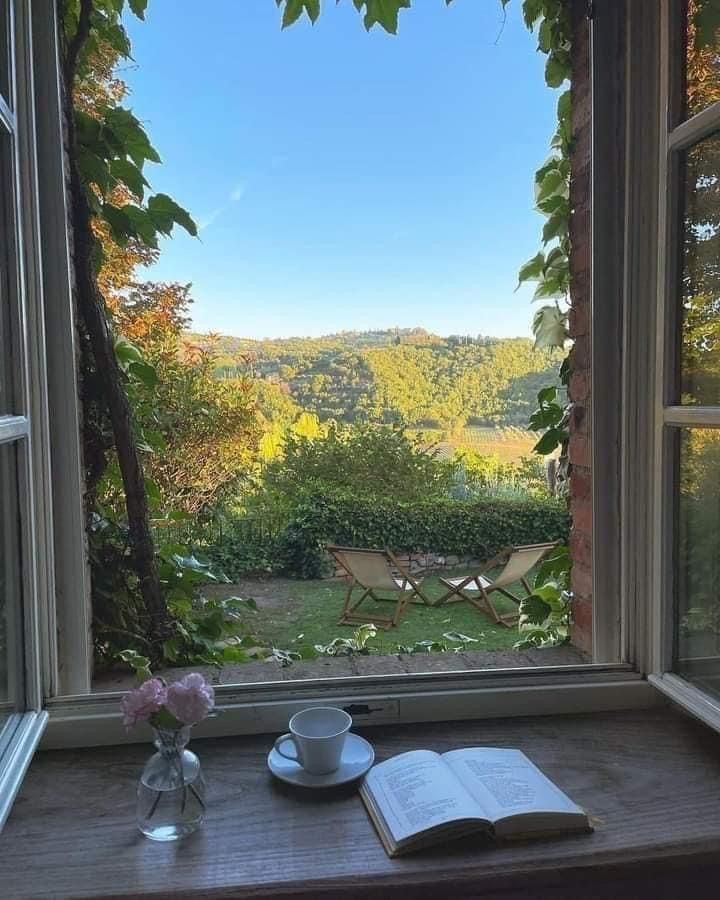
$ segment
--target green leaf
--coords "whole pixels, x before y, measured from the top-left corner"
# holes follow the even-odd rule
[[[148,0],[128,0],[129,7],[135,16],[144,21]]]
[[[558,348],[563,348],[567,339],[567,315],[556,306],[544,306],[537,311],[534,316],[532,326],[535,337],[535,349]]]
[[[124,210],[108,203],[104,203],[101,208],[103,217],[109,226],[113,240],[121,247],[125,246],[129,238],[135,235],[135,230]]]
[[[286,0],[285,8],[283,13],[282,24],[283,29],[293,24],[301,15],[305,6],[304,0]]]
[[[370,30],[376,23],[381,25],[389,34],[397,34],[399,9],[404,8],[410,8],[410,0],[365,0],[365,5],[366,13],[364,19],[364,23],[367,30]]]
[[[543,228],[542,237],[543,243],[547,243],[555,238],[568,235],[568,217],[565,208],[558,208],[550,217]]]
[[[104,194],[108,189],[110,184],[110,173],[109,168],[105,160],[100,157],[86,147],[79,144],[76,158],[79,174],[85,186],[94,185]]]
[[[528,261],[520,268],[518,276],[518,288],[523,282],[535,280],[540,278],[543,272],[545,264],[545,257],[542,252],[538,252],[533,258]]]
[[[542,14],[543,0],[524,0],[523,7],[523,17],[526,27],[530,30],[534,29],[535,24]]]
[[[566,90],[559,96],[557,107],[557,115],[559,120],[568,119],[571,114],[571,90]]]
[[[547,216],[551,216],[560,210],[565,208],[565,214],[569,215],[568,205],[564,196],[558,193],[543,199],[536,204],[538,210]]]
[[[561,170],[562,160],[558,155],[553,155],[535,172],[535,183],[540,184],[544,179],[548,173],[554,170]]]
[[[161,500],[161,494],[158,484],[152,479],[145,477],[145,486],[147,497],[151,504],[159,504]]]
[[[539,390],[537,397],[539,405],[542,405],[555,402],[557,395],[557,388],[553,386],[549,386]]]
[[[157,230],[154,222],[147,210],[132,204],[126,204],[121,210],[127,217],[133,229],[133,236],[139,239],[148,246],[152,248],[157,248]]]
[[[537,183],[537,195],[536,200],[538,204],[542,201],[561,190],[566,190],[566,182],[560,169],[553,169],[546,173],[541,182]]]
[[[142,383],[146,387],[151,389],[157,386],[159,380],[155,367],[145,362],[132,362],[128,368],[128,373]]]
[[[549,19],[545,18],[541,23],[538,33],[538,48],[544,53],[548,53],[552,46],[553,41],[552,30],[552,25]]]
[[[104,125],[117,142],[122,148],[123,154],[129,156],[138,167],[142,167],[145,161],[160,163],[161,159],[157,152],[152,146],[146,133],[136,118],[129,110],[118,106],[110,109],[105,116]]]
[[[537,593],[533,593],[530,597],[522,600],[519,607],[520,620],[520,624],[542,625],[547,619],[552,611],[550,605],[541,598]]]
[[[547,456],[555,451],[562,444],[561,435],[557,429],[551,428],[544,434],[532,448],[533,452],[539,455]]]
[[[128,160],[124,159],[115,159],[110,162],[109,170],[112,176],[117,180],[125,184],[132,194],[142,199],[144,195],[144,187],[149,186],[140,169],[134,164]]]
[[[554,56],[551,56],[546,63],[545,72],[545,79],[548,86],[554,88],[560,87],[569,76],[568,68]]]
[[[175,223],[181,226],[192,236],[197,236],[197,226],[187,211],[179,205],[167,195],[162,193],[150,197],[148,201],[148,212],[158,231],[169,235]]]

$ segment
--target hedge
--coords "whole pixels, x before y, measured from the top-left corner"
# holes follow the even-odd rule
[[[368,501],[342,497],[317,497],[297,510],[276,545],[278,567],[286,574],[311,579],[322,575],[328,560],[323,545],[330,543],[361,547],[389,548],[394,551],[425,551],[487,559],[509,546],[557,540],[567,541],[570,521],[566,505],[555,500],[532,498],[467,502],[450,499],[430,502]]]

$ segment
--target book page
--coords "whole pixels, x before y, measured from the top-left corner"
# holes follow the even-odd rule
[[[422,750],[402,754],[373,767],[365,778],[365,787],[371,794],[375,804],[381,813],[395,841],[399,842],[413,835],[450,822],[472,818],[483,819],[482,813],[477,804],[458,781],[451,769],[444,765],[439,755],[431,751]]]
[[[441,757],[486,813],[488,820],[495,822],[503,818],[530,813],[571,814],[584,816],[583,810],[574,803],[555,785],[519,750],[496,748],[471,748],[444,753]]]

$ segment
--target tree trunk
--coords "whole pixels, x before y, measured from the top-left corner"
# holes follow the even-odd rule
[[[104,301],[97,284],[93,255],[96,239],[92,230],[92,214],[75,160],[75,135],[73,101],[73,88],[78,55],[89,33],[92,0],[81,0],[80,21],[77,32],[67,50],[64,69],[65,83],[63,102],[65,118],[68,131],[71,209],[71,224],[73,228],[75,284],[79,316],[88,337],[97,374],[107,406],[125,494],[131,552],[140,590],[149,620],[148,637],[154,640],[166,639],[174,633],[173,622],[163,595],[156,563],[154,542],[150,526],[144,474],[133,430],[131,411],[121,372],[115,355],[113,338],[107,320]]]

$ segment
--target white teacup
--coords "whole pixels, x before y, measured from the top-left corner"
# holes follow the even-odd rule
[[[274,748],[280,755],[299,764],[308,774],[323,775],[336,771],[339,767],[347,734],[352,724],[352,717],[342,709],[331,707],[314,707],[296,713],[289,721],[289,733],[283,734],[275,741]],[[294,744],[295,755],[284,750],[282,745]]]

